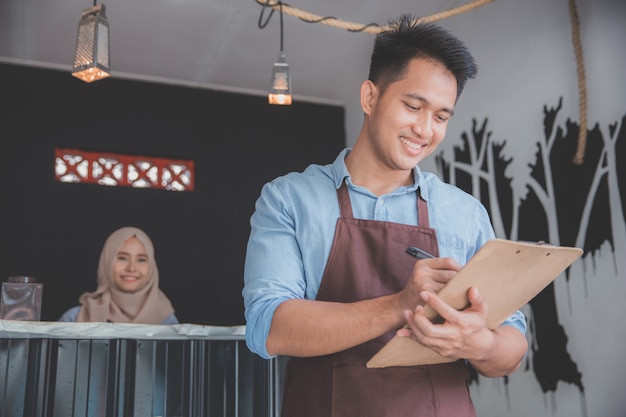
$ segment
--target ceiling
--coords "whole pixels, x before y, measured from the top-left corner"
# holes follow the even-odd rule
[[[255,0],[103,0],[110,29],[110,50],[112,77],[134,78],[255,94],[266,94],[273,64],[277,58],[280,46],[280,13],[273,13],[265,28],[259,28],[260,18],[267,19],[271,12]],[[356,99],[360,82],[367,77],[369,57],[374,35],[362,32],[350,32],[342,28],[349,22],[362,24],[375,23],[382,25],[403,13],[426,16],[467,3],[463,0],[389,0],[381,1],[343,0],[293,0],[287,3],[301,15],[335,16],[340,28],[318,23],[308,23],[285,12],[283,16],[284,46],[291,73],[294,100],[318,101],[342,105]],[[0,61],[47,67],[70,71],[81,12],[94,4],[85,0],[0,0]]]

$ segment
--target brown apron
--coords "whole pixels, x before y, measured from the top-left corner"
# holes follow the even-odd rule
[[[396,332],[391,331],[379,337],[363,344],[335,354],[308,358],[290,358],[286,369],[281,417],[411,417],[476,416],[468,390],[469,375],[464,360],[438,365],[368,369],[365,364]],[[372,220],[354,219],[348,190],[345,183],[337,190],[341,213],[337,223],[332,247],[316,300],[340,302],[350,302],[392,294],[403,289],[412,272],[415,259],[405,253],[407,246],[417,246],[438,257],[438,244],[435,230],[429,227],[427,204],[418,193],[418,226]]]

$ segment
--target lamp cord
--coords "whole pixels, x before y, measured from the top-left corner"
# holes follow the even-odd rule
[[[258,26],[261,30],[265,28],[269,22],[273,14],[276,9],[271,5],[269,4],[269,0],[265,2],[259,2],[262,6],[261,13],[259,17]],[[283,5],[282,1],[278,1],[277,4],[280,15],[280,52],[284,52],[283,33]],[[265,21],[263,21],[263,16],[266,8],[270,7],[270,12]]]
[[[264,29],[267,25],[273,14],[275,10],[275,9],[269,6],[268,4],[264,3],[258,3],[262,5],[261,13],[259,17],[258,26],[260,29]],[[270,8],[270,12],[266,20],[264,22],[263,20],[263,16],[265,11],[268,7]]]
[[[283,5],[282,1],[279,1],[280,11],[280,51],[282,52],[284,51],[283,44]]]

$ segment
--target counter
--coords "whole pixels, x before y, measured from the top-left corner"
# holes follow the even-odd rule
[[[279,413],[279,365],[277,359],[266,360],[250,352],[245,345],[245,326],[222,327],[181,324],[172,326],[101,323],[79,323],[35,322],[0,320],[0,417],[31,416],[61,417],[92,416],[121,417],[138,416],[197,417],[214,416],[227,417],[231,416],[277,417]]]

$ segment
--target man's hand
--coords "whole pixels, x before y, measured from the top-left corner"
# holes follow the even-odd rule
[[[452,358],[469,360],[479,372],[486,376],[499,376],[508,374],[517,368],[527,349],[527,342],[525,336],[516,329],[509,326],[501,326],[492,331],[486,327],[488,307],[478,289],[472,287],[468,292],[469,306],[460,312],[446,303],[434,293],[426,291],[419,292],[423,302],[435,310],[445,320],[440,324],[434,324],[426,317],[423,305],[418,305],[414,311],[406,310],[405,315],[408,327],[398,330],[397,334],[406,337],[410,337],[442,356]]]
[[[434,293],[426,291],[421,291],[420,296],[424,303],[433,308],[445,321],[441,324],[433,324],[425,315],[425,311],[423,305],[418,305],[414,312],[405,311],[405,315],[409,328],[400,330],[398,334],[410,337],[444,357],[474,359],[483,359],[491,343],[492,333],[486,326],[486,321],[488,309],[482,297],[476,288],[471,288],[468,294],[470,306],[461,312],[446,303]]]
[[[451,280],[456,276],[457,272],[461,269],[461,265],[452,258],[431,258],[422,260],[416,262],[411,276],[405,287],[399,294],[406,309],[412,309],[416,306],[423,305],[425,301],[420,294],[424,292],[437,293]]]

